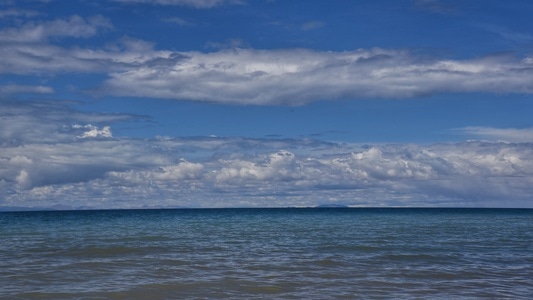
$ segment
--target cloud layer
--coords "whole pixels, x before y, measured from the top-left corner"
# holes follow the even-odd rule
[[[46,116],[47,122],[38,114],[32,113],[36,107],[47,109],[45,104],[28,102],[7,105],[9,112],[2,114],[0,168],[0,206],[44,207],[59,204],[75,207],[89,206],[96,208],[110,207],[131,208],[145,205],[157,207],[177,206],[198,207],[251,206],[308,206],[331,204],[374,206],[389,205],[416,206],[483,206],[532,207],[530,196],[533,191],[533,144],[527,143],[470,142],[421,146],[404,144],[394,145],[352,145],[304,139],[265,139],[206,137],[139,139],[113,138],[110,127],[79,123],[83,115],[64,106],[62,110],[54,106],[55,116]],[[86,115],[85,120],[93,122],[100,119],[100,124],[112,122],[116,116],[100,115]],[[24,124],[48,124],[33,132],[24,128]],[[79,114],[75,124],[69,123],[73,114]],[[5,124],[18,124],[16,128]]]
[[[210,155],[187,159],[187,153],[180,153],[180,148],[164,149],[162,141],[119,141],[84,141],[68,145],[29,146],[5,149],[0,160],[4,205],[44,206],[57,203],[81,206],[89,199],[100,201],[89,205],[96,207],[184,206],[191,207],[258,206],[307,206],[331,204],[374,206],[389,205],[414,206],[480,206],[531,207],[530,197],[533,180],[533,152],[530,144],[514,144],[468,143],[422,147],[400,145],[364,147],[348,152],[335,151],[320,155],[311,155],[288,150],[264,151],[249,155],[210,150]],[[232,139],[214,142],[231,143]],[[210,141],[203,141],[205,148]],[[172,154],[170,150],[181,155]]]
[[[172,53],[157,64],[148,63],[126,72],[114,72],[104,85],[108,91],[119,95],[260,105],[284,104],[295,105],[326,99],[397,98],[410,98],[446,92],[482,92],[505,93],[516,92],[529,93],[533,92],[533,64],[528,60],[518,60],[512,57],[500,56],[462,61],[453,60],[423,59],[403,51],[376,49],[345,52],[319,52],[297,49],[279,50],[232,49],[211,53]]]
[[[55,45],[50,38],[88,38],[113,27],[109,20],[101,16],[86,17],[72,16],[68,18],[41,22],[33,22],[0,31],[0,49],[5,57],[0,64],[0,73],[25,75],[38,74],[91,73],[103,75],[102,82],[93,89],[103,95],[129,96],[248,105],[300,105],[315,101],[339,99],[410,98],[442,93],[531,93],[533,89],[533,58],[529,57],[519,58],[505,54],[465,60],[444,59],[417,55],[408,51],[389,49],[363,49],[341,52],[328,51],[324,52],[301,49],[280,49],[268,50],[231,48],[212,52],[183,52],[156,50],[151,43],[126,37],[101,49],[68,48]]]
[[[533,142],[533,128],[524,128],[520,129],[512,128],[497,128],[473,126],[471,127],[462,128],[455,131],[469,136],[473,136],[477,138],[494,141],[515,142]]]

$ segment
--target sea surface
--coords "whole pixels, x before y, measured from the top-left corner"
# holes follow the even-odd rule
[[[282,208],[278,209],[202,209],[12,212],[0,212],[0,299],[365,299],[384,298],[399,299],[533,299],[533,210],[519,209],[338,208]]]

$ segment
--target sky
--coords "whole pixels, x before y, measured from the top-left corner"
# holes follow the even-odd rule
[[[212,207],[304,207],[320,205],[454,207],[533,207],[533,2],[526,0],[505,1],[403,0],[390,1],[248,0],[16,0],[0,0],[0,209],[82,209]]]

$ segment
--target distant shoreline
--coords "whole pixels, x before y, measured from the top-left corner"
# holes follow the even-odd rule
[[[507,207],[420,207],[398,206],[388,206],[384,207],[370,206],[356,206],[334,205],[317,205],[319,206],[299,207],[216,207],[151,207],[129,208],[82,208],[30,207],[12,207],[8,206],[0,207],[0,213],[7,212],[60,212],[93,211],[160,211],[183,210],[284,210],[288,209],[301,210],[329,210],[327,209],[336,210],[392,210],[444,210],[442,211],[462,210],[533,210],[533,208]]]

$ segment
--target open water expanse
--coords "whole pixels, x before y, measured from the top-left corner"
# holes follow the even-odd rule
[[[387,298],[533,299],[533,210],[506,209],[306,208],[285,208],[281,209],[207,209],[10,212],[0,213],[0,298],[7,299],[342,299]]]

